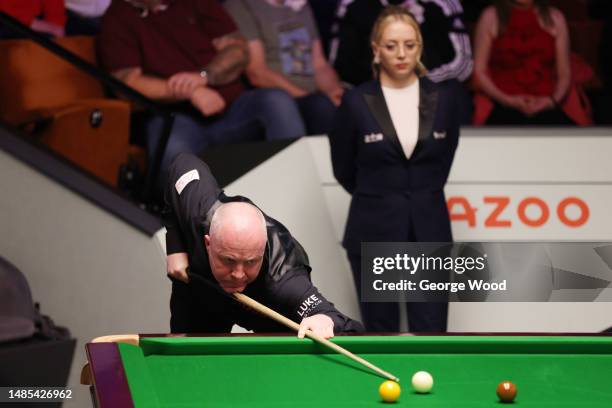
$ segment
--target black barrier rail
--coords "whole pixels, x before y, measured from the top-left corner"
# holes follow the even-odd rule
[[[162,134],[156,147],[153,162],[149,164],[142,196],[143,202],[148,203],[152,200],[161,161],[167,145],[174,118],[173,112],[166,107],[150,99],[84,59],[56,43],[52,40],[28,27],[4,12],[0,12],[0,24],[23,37],[31,40],[98,80],[113,91],[124,96],[131,101],[152,112],[163,117],[164,123],[161,130]]]

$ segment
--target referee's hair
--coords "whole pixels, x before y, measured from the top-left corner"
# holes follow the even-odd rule
[[[260,231],[261,237],[267,237],[266,221],[262,212],[255,206],[246,202],[230,202],[223,204],[216,209],[211,219],[209,234],[212,237],[221,235],[220,231],[227,225],[233,225],[237,228],[242,228],[251,227],[255,218],[261,227]]]

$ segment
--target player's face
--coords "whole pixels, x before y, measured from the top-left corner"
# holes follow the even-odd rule
[[[416,77],[415,68],[421,49],[421,44],[419,44],[416,31],[409,23],[401,20],[395,20],[385,25],[381,34],[380,40],[378,44],[373,44],[374,53],[379,61],[381,73],[381,81],[386,77],[394,81],[405,81]]]
[[[238,292],[242,292],[248,284],[254,281],[257,277],[262,266],[265,247],[265,240],[262,244],[259,240],[240,239],[229,242],[225,240],[215,240],[206,235],[205,238],[205,243],[209,256],[209,260],[213,276],[215,277],[222,289],[229,293]]]

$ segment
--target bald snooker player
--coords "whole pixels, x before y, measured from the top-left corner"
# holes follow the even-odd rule
[[[246,198],[240,196],[230,197],[225,195],[205,163],[195,156],[188,154],[178,154],[170,167],[164,197],[165,204],[163,218],[166,229],[167,273],[172,282],[171,309],[171,333],[229,333],[234,324],[256,332],[284,332],[288,329],[266,317],[248,310],[223,293],[241,292],[300,324],[298,336],[303,337],[307,328],[327,339],[340,332],[347,333],[364,331],[361,324],[338,311],[318,290],[311,282],[308,257],[304,249],[281,223],[264,214]],[[197,274],[219,286],[221,291],[190,278],[190,274]]]

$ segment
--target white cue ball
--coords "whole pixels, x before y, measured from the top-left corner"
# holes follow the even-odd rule
[[[414,389],[417,393],[426,393],[430,392],[433,386],[433,377],[428,372],[424,371],[418,371],[413,375],[412,380],[412,385]]]

